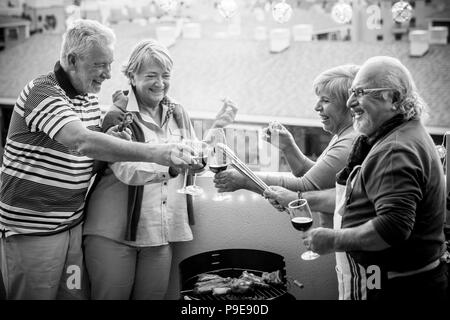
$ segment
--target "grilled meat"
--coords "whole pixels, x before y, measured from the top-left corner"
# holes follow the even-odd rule
[[[233,279],[232,283],[231,284],[231,292],[235,294],[248,294],[253,292],[254,290],[253,286],[251,285],[254,284],[250,281],[243,280],[239,278],[240,279]]]
[[[224,278],[216,274],[212,274],[204,273],[199,275],[198,276],[198,282],[208,281],[211,280],[222,279]]]
[[[283,281],[281,280],[280,271],[278,270],[270,273],[266,272],[265,271],[262,275],[262,278],[264,282],[272,285],[279,285],[283,284]]]
[[[239,279],[244,280],[249,282],[253,285],[261,287],[269,287],[269,285],[265,283],[262,277],[259,277],[252,273],[245,271],[243,271],[243,272]]]
[[[202,273],[201,278],[204,281],[198,281],[195,285],[194,292],[200,294],[208,293],[212,292],[214,288],[220,288],[229,287],[233,278],[229,278],[231,277],[224,278],[217,275],[203,274]]]
[[[231,287],[220,287],[218,288],[213,288],[212,293],[212,294],[217,296],[221,295],[225,295],[231,292]]]
[[[232,278],[230,277],[224,278],[216,274],[207,274],[209,273],[200,274],[193,290],[194,293],[199,294],[204,294],[211,293],[214,295],[224,295],[228,294],[245,295],[252,294],[257,287],[264,288],[270,287],[270,285],[279,285],[283,283],[280,277],[280,270],[270,273],[264,272],[261,277],[244,270],[239,278]]]

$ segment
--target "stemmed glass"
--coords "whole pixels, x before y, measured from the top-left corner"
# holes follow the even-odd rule
[[[205,142],[196,140],[184,139],[182,143],[191,147],[194,151],[196,155],[195,159],[196,159],[198,163],[202,163],[206,167],[207,159],[207,150],[208,146]],[[185,173],[183,187],[176,192],[180,193],[189,194],[195,196],[201,195],[204,191],[202,188],[196,185],[196,179],[197,175],[195,172],[194,175],[193,184],[189,186],[186,186],[187,182],[187,177],[189,170],[188,168]]]
[[[304,232],[311,228],[313,223],[313,219],[312,214],[306,199],[297,199],[290,202],[287,208],[291,218],[291,222],[294,228],[300,231]],[[319,257],[320,255],[310,250],[308,250],[301,255],[302,260],[313,260]]]
[[[228,159],[225,153],[217,147],[218,142],[226,145],[225,131],[221,128],[215,128],[209,130],[206,140],[210,145],[208,157],[208,165],[210,170],[214,173],[218,173],[227,169],[227,167],[229,164]],[[231,199],[231,195],[224,195],[221,193],[216,192],[212,199],[214,201],[222,201]]]

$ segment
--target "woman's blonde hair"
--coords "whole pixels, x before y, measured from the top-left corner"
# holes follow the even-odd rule
[[[351,87],[353,81],[361,66],[350,64],[335,67],[327,70],[318,75],[313,82],[313,88],[317,96],[324,92],[328,92],[337,102],[338,105],[346,109],[346,104],[349,97],[348,91]]]
[[[158,42],[154,40],[150,39],[151,40],[145,40],[138,44],[133,50],[128,60],[124,65],[122,69],[123,74],[130,80],[135,73],[139,72],[142,65],[148,63],[155,62],[161,67],[165,70],[171,72],[173,65],[173,61],[167,48]]]

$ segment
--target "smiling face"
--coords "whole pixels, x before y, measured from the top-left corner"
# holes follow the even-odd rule
[[[351,123],[351,118],[346,106],[339,104],[337,99],[330,94],[327,89],[322,91],[324,92],[319,92],[318,99],[315,107],[315,111],[319,114],[321,121],[324,130],[332,134],[337,134],[343,129]]]
[[[91,93],[98,93],[104,80],[111,78],[111,65],[113,61],[113,50],[112,46],[102,46],[98,44],[94,44],[84,55],[78,55],[73,57],[69,57],[69,63],[71,63],[71,78],[73,86],[80,94]]]
[[[170,82],[171,72],[154,61],[152,60],[147,63],[143,63],[139,70],[131,76],[131,83],[136,89],[137,99],[142,105],[154,108],[154,107],[158,106],[161,101],[167,94],[170,86]]]
[[[357,97],[352,93],[347,102],[347,107],[350,108],[353,118],[353,126],[356,131],[370,137],[376,130],[380,128],[382,124],[393,117],[397,114],[393,109],[393,106],[391,100],[387,94],[389,91],[383,91],[375,94],[370,93]],[[367,89],[379,87],[376,81],[378,74],[383,72],[383,67],[376,64],[370,64],[372,65],[363,66],[353,82],[352,88],[356,89],[359,88]]]

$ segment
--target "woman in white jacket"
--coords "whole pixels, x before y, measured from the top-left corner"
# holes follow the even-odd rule
[[[91,283],[91,298],[96,299],[163,299],[167,290],[171,266],[172,251],[170,243],[193,240],[193,236],[189,224],[188,209],[189,203],[185,195],[175,192],[183,186],[183,174],[174,169],[151,163],[118,162],[103,168],[98,175],[88,199],[87,216],[84,228],[84,240],[86,264]],[[136,45],[122,71],[129,80],[130,86],[127,97],[120,91],[113,96],[115,104],[104,118],[103,130],[122,122],[125,112],[133,113],[133,121],[130,127],[132,139],[144,143],[153,142],[164,143],[178,141],[184,138],[195,139],[195,134],[188,115],[182,106],[167,96],[173,62],[166,48],[154,41],[148,40]],[[213,126],[220,127],[232,122],[237,110],[231,102],[227,101],[219,113]]]

